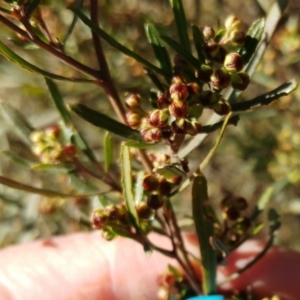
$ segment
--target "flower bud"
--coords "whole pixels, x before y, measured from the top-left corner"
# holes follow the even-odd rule
[[[236,89],[237,90],[241,91],[245,90],[248,86],[250,82],[250,78],[248,74],[244,72],[238,72],[240,73],[235,73],[231,75],[231,84],[232,88]]]
[[[224,67],[230,72],[236,72],[240,71],[243,67],[243,60],[241,56],[237,53],[230,53],[226,55],[224,63]]]
[[[128,125],[129,126],[134,129],[138,128],[141,123],[142,119],[141,115],[138,111],[134,110],[131,110],[126,113],[126,121]]]
[[[168,107],[169,103],[170,104],[166,96],[162,94],[163,95],[160,95],[157,99],[157,104],[158,108],[162,109]]]
[[[201,124],[197,121],[186,121],[186,133],[192,136],[194,136],[202,132],[202,128]]]
[[[186,84],[182,83],[176,83],[171,85],[169,90],[170,94],[170,97],[175,101],[184,101],[187,99],[188,95],[188,88]]]
[[[211,77],[211,81],[215,89],[220,90],[225,88],[229,85],[230,81],[230,76],[227,70],[223,67],[214,72],[214,73]]]
[[[234,29],[240,29],[242,24],[241,23],[240,19],[232,15],[228,17],[225,21],[225,27],[227,30]]]
[[[244,45],[245,41],[245,36],[246,38],[245,32],[241,30],[235,30],[230,33],[230,38],[231,42],[233,45],[234,46],[240,46]]]
[[[223,209],[223,218],[227,220],[233,221],[237,220],[240,216],[240,211],[234,206],[230,206]]]
[[[162,207],[164,202],[163,199],[163,197],[159,195],[155,194],[150,194],[152,195],[149,195],[147,199],[147,203],[148,207],[150,207],[152,209],[156,210]]]
[[[167,126],[161,129],[162,137],[163,139],[167,139],[167,140],[171,138],[172,136],[172,132],[170,126]]]
[[[159,183],[159,194],[164,196],[168,196],[171,193],[172,187],[171,183],[166,180],[167,179],[162,179]]]
[[[169,110],[171,114],[172,115],[176,118],[183,118],[187,116],[188,114],[188,108],[187,104],[181,101],[173,101],[169,106]]]
[[[213,28],[209,26],[205,26],[202,30],[202,34],[204,39],[207,40],[214,39],[215,37],[215,32]]]
[[[97,209],[93,211],[91,217],[91,221],[93,228],[98,229],[102,229],[104,225],[107,220],[107,215],[106,215],[104,210],[100,209]]]
[[[55,125],[48,127],[45,129],[45,132],[46,136],[50,138],[51,139],[57,139],[59,135],[60,131],[60,130],[59,126]]]
[[[145,142],[159,142],[162,138],[162,134],[160,129],[158,128],[157,128],[152,127],[148,128],[141,130],[141,134]]]
[[[141,219],[148,220],[152,220],[154,216],[154,211],[144,202],[140,202],[136,208],[138,216]]]
[[[31,131],[30,138],[31,142],[33,143],[37,143],[42,142],[45,136],[45,133],[42,131],[33,131],[32,133]]]
[[[185,134],[186,132],[186,120],[182,118],[180,119],[178,119],[172,122],[171,127],[171,131],[176,134]]]
[[[140,106],[141,101],[141,97],[137,94],[132,94],[130,95],[126,98],[125,103],[126,107],[131,109],[134,108],[139,108]]]
[[[187,84],[188,91],[189,97],[188,95],[187,101],[191,101],[196,100],[199,95],[201,91],[201,89],[197,82],[192,82]]]
[[[235,201],[235,205],[238,209],[242,211],[243,210],[244,210],[248,207],[248,203],[247,202],[244,198],[240,197],[241,198],[237,198]]]
[[[67,158],[75,158],[73,157],[77,156],[77,151],[75,145],[71,144],[64,146],[64,148],[62,150],[62,154]]]
[[[229,103],[229,102],[225,101],[227,100],[222,99],[217,102],[218,103],[213,104],[213,109],[215,112],[216,113],[220,115],[226,115],[231,111],[231,107]]]
[[[158,189],[159,185],[159,181],[158,181],[157,177],[156,177],[152,175],[146,175],[143,180],[143,184],[142,184],[145,191],[150,192],[152,192]]]
[[[203,52],[207,58],[212,58],[216,56],[219,50],[219,45],[214,41],[209,41],[205,43],[204,43],[202,47],[203,51]]]
[[[157,109],[150,112],[148,121],[151,126],[159,128],[166,127],[164,126],[168,125],[169,114],[167,110],[159,110]]]
[[[195,75],[200,81],[208,83],[210,80],[210,78],[213,73],[213,69],[208,65],[202,64],[198,70],[197,70]]]

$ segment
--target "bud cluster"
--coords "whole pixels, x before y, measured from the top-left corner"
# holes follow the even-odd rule
[[[226,246],[230,249],[234,248],[236,244],[237,245],[246,237],[250,229],[254,225],[250,218],[245,215],[245,211],[248,207],[248,203],[244,198],[240,197],[236,198],[230,197],[225,197],[221,202],[220,206],[221,206],[224,223],[224,228],[222,232],[220,232],[219,237]]]
[[[30,139],[32,143],[32,149],[33,153],[37,156],[42,163],[47,164],[57,164],[63,162],[72,162],[75,158],[77,156],[77,152],[76,147],[72,144],[63,145],[60,140],[59,135],[60,137],[60,128],[57,126],[52,126],[47,128],[43,131],[39,130],[37,131],[33,131],[30,136]]]
[[[132,223],[129,218],[125,203],[120,204],[107,206],[103,209],[95,209],[92,213],[91,217],[91,221],[93,228],[97,229],[102,230],[104,236],[108,241],[116,237],[117,237],[117,229],[130,234],[134,234]],[[149,231],[152,219],[153,221],[154,211],[150,208],[149,208],[145,202],[140,202],[136,208],[137,212],[140,222],[141,228],[145,231]]]

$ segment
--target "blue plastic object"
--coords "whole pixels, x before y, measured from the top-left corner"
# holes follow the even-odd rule
[[[188,300],[225,300],[224,296],[222,295],[207,295],[205,296],[197,296],[186,299]]]

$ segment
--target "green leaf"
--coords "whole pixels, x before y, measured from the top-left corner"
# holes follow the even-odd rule
[[[45,77],[57,80],[67,81],[78,82],[94,82],[93,80],[77,78],[70,78],[50,73],[39,68],[34,65],[33,65],[22,58],[8,48],[5,44],[0,41],[0,53],[10,61],[26,69],[31,72],[39,74]]]
[[[31,166],[31,169],[35,171],[39,171],[51,173],[61,173],[68,174],[69,172],[74,170],[74,166],[67,166],[63,164],[46,164],[40,163],[42,164],[36,164]]]
[[[104,148],[104,168],[105,172],[108,172],[109,169],[113,159],[113,148],[112,141],[111,137],[107,131],[106,134],[104,136],[104,142],[103,140]]]
[[[66,194],[46,189],[32,187],[32,186],[24,184],[2,176],[0,176],[0,184],[19,190],[36,194],[38,194],[50,197],[70,198],[79,197],[88,197],[102,194],[107,192],[100,192],[100,191],[90,194],[79,195],[75,194]]]
[[[272,234],[277,230],[279,229],[281,225],[280,218],[279,214],[277,213],[275,209],[270,209],[268,213],[268,220],[270,229],[270,233]]]
[[[166,49],[164,44],[161,40],[158,32],[154,25],[150,24],[145,24],[145,29],[148,41],[151,44],[156,57],[159,62],[161,69],[167,74],[166,79],[169,83],[172,75],[172,67],[169,55]]]
[[[186,174],[182,169],[181,165],[177,164],[170,164],[166,165],[163,165],[165,166],[155,168],[154,171],[155,172],[160,175],[168,179],[170,179],[174,177],[175,176],[186,177]]]
[[[298,86],[298,84],[295,79],[290,82],[286,83],[285,83],[280,86],[277,88],[265,94],[259,96],[251,100],[250,100],[243,102],[234,103],[231,105],[232,109],[232,111],[243,111],[255,108],[263,105],[267,105],[271,103],[273,101],[283,96],[289,95],[292,91],[296,90]]]
[[[194,68],[198,68],[200,65],[199,61],[189,52],[180,44],[176,41],[169,37],[165,36],[161,36],[161,39],[166,43],[177,53],[188,63]]]
[[[202,64],[205,62],[205,58],[202,50],[203,50],[204,39],[203,38],[202,34],[199,29],[198,26],[194,25],[192,25],[192,29],[193,37],[194,42],[200,64]]]
[[[0,152],[9,158],[16,163],[23,166],[30,168],[35,164],[35,162],[27,160],[20,156],[10,151],[9,152],[8,150]]]
[[[35,129],[30,125],[22,114],[9,105],[5,103],[1,103],[0,106],[2,110],[3,114],[13,125],[13,129],[17,129],[23,139],[27,144],[31,144],[30,137],[31,132]]]
[[[72,143],[76,145],[79,149],[81,149],[86,156],[92,161],[95,162],[97,161],[95,156],[93,152],[90,148],[85,140],[82,136],[76,129],[72,121],[71,115],[70,114],[66,106],[59,90],[57,86],[51,79],[45,78],[45,80],[53,100],[55,106],[58,111],[65,126],[67,130],[68,130],[73,134],[70,134],[70,138]]]
[[[188,34],[187,28],[187,24],[184,10],[183,5],[181,0],[170,0],[170,4],[172,8],[175,21],[179,38],[180,42],[184,49],[191,53],[191,47]]]
[[[78,19],[78,17],[79,16],[75,15],[74,14],[73,19],[65,37],[63,40],[63,42],[64,46],[67,42],[67,41],[71,35],[74,29]],[[84,0],[76,0],[75,6],[79,11],[82,8]]]
[[[164,93],[165,92],[165,88],[166,88],[162,82],[160,80],[156,74],[150,70],[146,68],[145,67],[145,72],[152,82],[160,92]]]
[[[121,172],[122,176],[121,181],[123,190],[123,194],[128,212],[130,218],[133,224],[136,228],[139,228],[139,220],[135,204],[132,187],[132,179],[131,160],[129,148],[123,144],[122,143],[121,150]]]
[[[34,11],[38,6],[40,4],[40,0],[33,0],[31,1],[30,2],[30,3],[26,11],[26,12],[28,16],[29,17]]]
[[[256,220],[257,218],[260,214],[266,207],[270,201],[274,193],[274,188],[272,187],[268,187],[260,197],[258,200],[256,205],[252,213],[251,218],[252,221]]]
[[[130,141],[128,141],[124,143],[126,146],[138,149],[146,149],[156,145],[156,143],[152,143],[140,142]]]
[[[192,205],[193,217],[195,224],[196,231],[199,242],[202,262],[203,288],[203,292],[205,295],[216,294],[216,280],[217,258],[215,250],[211,246],[210,240],[214,235],[214,231],[213,224],[210,220],[206,214],[206,208],[208,199],[207,184],[206,179],[202,173],[196,175],[193,182],[192,191]]]
[[[103,39],[113,47],[115,48],[124,54],[135,59],[135,60],[139,62],[149,69],[162,75],[166,76],[169,74],[165,74],[164,71],[157,67],[152,64],[139,55],[129,49],[118,42],[112,37],[103,30],[97,26],[79,10],[73,7],[68,8],[77,15],[81,20],[81,21],[89,27]]]
[[[255,52],[257,46],[262,37],[264,30],[265,23],[265,19],[263,18],[254,22],[247,33],[243,47],[241,48],[239,52],[243,59],[245,65],[246,64],[250,61],[250,60],[252,56]]]
[[[144,173],[145,172],[141,171],[139,172],[138,172],[136,177],[135,188],[134,201],[135,205],[139,204],[142,200],[143,194],[144,193],[143,184]]]
[[[72,123],[71,117],[70,114],[65,105],[63,99],[59,90],[56,84],[50,79],[45,77],[45,80],[53,100],[54,104],[60,115],[62,119],[66,126],[70,126]]]
[[[142,142],[143,140],[139,132],[134,130],[127,126],[112,119],[106,115],[89,108],[81,104],[70,105],[70,109],[76,113],[79,116],[88,122],[96,126],[104,129],[115,134],[130,140],[133,140],[138,142]]]

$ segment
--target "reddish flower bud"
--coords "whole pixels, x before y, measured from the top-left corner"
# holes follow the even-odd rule
[[[168,125],[169,114],[167,110],[159,110],[157,109],[150,112],[148,121],[150,125],[151,125],[154,127],[160,128],[164,127]]]
[[[213,28],[209,26],[205,26],[202,30],[202,34],[204,39],[207,40],[214,39],[215,37],[215,32]]]
[[[225,21],[225,27],[227,30],[234,29],[240,29],[241,25],[242,25],[240,19],[232,15],[228,17]]]
[[[137,94],[132,94],[130,95],[126,98],[125,103],[126,107],[131,108],[129,109],[135,108],[139,108],[140,106],[141,101],[141,97]]]
[[[137,111],[135,110],[131,110],[126,113],[126,121],[129,127],[134,128],[134,129],[138,128],[141,123],[142,119],[142,117],[140,113]]]
[[[210,80],[210,78],[213,73],[213,69],[208,65],[202,64],[198,70],[197,70],[195,75],[200,81],[208,83]]]
[[[250,82],[250,78],[248,74],[244,72],[238,72],[240,73],[235,73],[231,75],[231,86],[235,89],[241,91],[245,90],[248,86]]]
[[[237,53],[230,53],[226,55],[224,63],[224,67],[230,72],[236,72],[240,71],[243,67],[243,60],[241,56]]]
[[[143,186],[144,190],[148,192],[152,192],[157,190],[159,186],[159,182],[157,178],[158,177],[156,177],[152,175],[146,175],[143,180]]]
[[[222,99],[217,102],[218,103],[213,104],[213,109],[215,112],[216,113],[220,115],[226,115],[231,111],[231,107],[229,103],[229,102],[225,101],[227,100]]]
[[[204,53],[206,57],[211,58],[215,57],[217,54],[219,50],[219,45],[214,41],[209,41],[205,43],[204,43],[202,47]]]
[[[187,99],[188,95],[188,88],[186,84],[182,83],[176,83],[171,85],[169,90],[170,94],[170,97],[175,101],[184,101]]]
[[[65,157],[69,158],[73,158],[77,155],[77,151],[75,145],[71,144],[64,146],[63,150],[62,148],[62,153]]]
[[[237,220],[240,216],[240,211],[234,206],[230,206],[223,209],[223,218],[228,220],[233,221]]]
[[[102,229],[104,225],[107,220],[107,217],[104,211],[105,210],[99,209],[93,211],[91,217],[91,221],[93,228],[98,229]]]
[[[223,67],[215,71],[213,75],[211,77],[211,81],[215,89],[220,90],[225,88],[229,85],[230,81],[230,76],[227,70]]]
[[[160,129],[158,128],[154,128],[152,127],[141,130],[141,134],[145,142],[159,142],[162,138],[162,134]]]
[[[176,134],[185,134],[186,132],[186,120],[182,118],[180,119],[178,119],[172,122],[171,127],[171,131]]]
[[[153,219],[154,215],[154,211],[144,202],[140,202],[137,207],[136,206],[138,216],[140,219],[149,220]]]
[[[197,121],[186,121],[186,133],[192,136],[194,136],[202,132],[202,125]]]
[[[245,36],[246,38],[245,32],[241,30],[235,30],[230,33],[230,38],[231,42],[233,45],[234,46],[240,46],[244,45],[245,41]]]
[[[45,130],[45,134],[49,137],[54,139],[58,137],[60,132],[60,127],[56,125],[52,125],[54,126],[47,127]]]
[[[172,184],[165,179],[162,179],[159,184],[159,191],[160,195],[167,196],[171,193],[172,188]]]
[[[239,199],[238,197],[235,201],[235,205],[238,209],[242,211],[243,210],[244,210],[248,207],[248,203],[247,203],[246,199],[245,199],[241,197]]]
[[[148,196],[147,201],[147,205],[152,209],[156,210],[162,207],[164,202],[163,199],[163,197],[159,195],[156,194],[152,194]]]
[[[171,82],[173,84],[179,83],[183,83],[184,81],[182,77],[178,75],[174,76],[173,75]],[[178,56],[175,56],[175,60],[176,58]]]
[[[187,104],[181,101],[173,101],[169,106],[169,110],[171,114],[172,115],[176,118],[183,118],[187,116],[188,114],[188,108]]]
[[[162,109],[168,107],[168,105],[171,103],[167,100],[169,99],[164,95],[160,95],[157,99],[157,104],[158,108]]]

